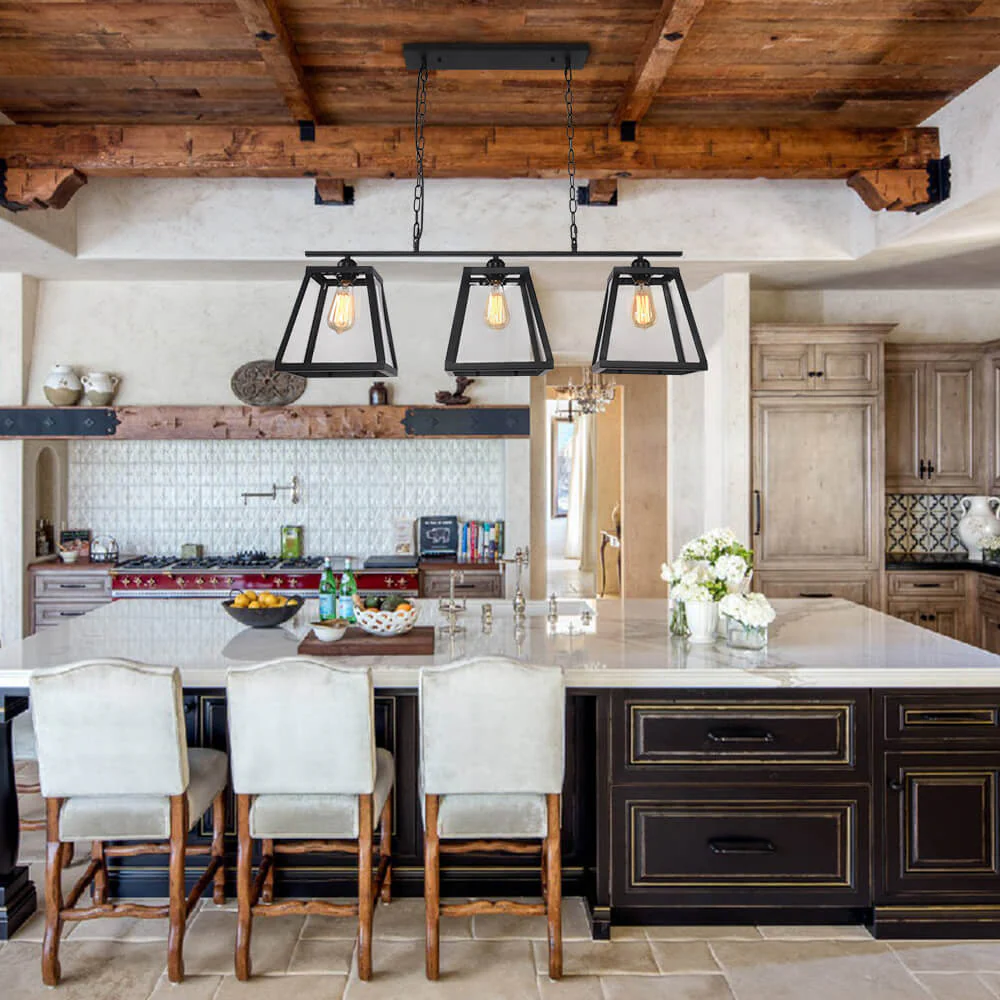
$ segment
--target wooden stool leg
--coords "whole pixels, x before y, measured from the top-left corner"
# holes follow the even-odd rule
[[[91,889],[92,899],[95,905],[105,905],[108,900],[108,879],[107,866],[103,841],[92,841],[91,858],[98,863]]]
[[[251,974],[250,944],[252,929],[252,842],[249,829],[250,795],[237,795],[237,823],[238,845],[237,875],[238,921],[235,951],[235,968],[237,980],[248,981]]]
[[[439,868],[440,858],[438,832],[438,816],[439,796],[428,794],[425,798],[425,855],[424,859],[425,879],[426,959],[426,977],[430,980],[437,980],[439,976],[439,957],[440,945],[439,934],[440,912],[440,875]]]
[[[211,857],[219,859],[219,866],[214,876],[213,902],[217,905],[223,905],[226,901],[225,884],[226,876],[224,864],[225,805],[225,794],[223,790],[213,801],[213,837],[211,849]]]
[[[547,911],[549,958],[549,978],[555,980],[561,979],[563,963],[562,948],[561,897],[561,836],[560,795],[550,793],[547,797],[547,835],[545,845],[546,891],[545,895]]]
[[[261,901],[267,903],[273,902],[277,859],[274,850],[274,841],[265,839],[262,844],[262,854],[266,856],[271,856],[272,860],[271,865],[265,877],[261,893]]]
[[[58,986],[61,976],[61,971],[58,954],[62,924],[61,913],[63,906],[61,879],[63,856],[62,845],[59,840],[59,813],[62,800],[54,798],[45,799],[47,837],[45,879],[45,895],[46,919],[42,958],[42,979],[44,984],[51,987]]]
[[[358,912],[359,916],[358,941],[358,974],[361,981],[371,980],[372,968],[373,873],[372,861],[373,855],[373,795],[361,795],[359,799],[358,885]]]
[[[188,828],[188,805],[186,793],[170,797],[169,891],[168,980],[173,983],[181,983],[184,977],[183,942],[186,920],[185,851]]]
[[[391,903],[392,899],[391,883],[392,879],[392,850],[393,804],[394,792],[391,790],[382,811],[379,854],[380,865],[384,859],[388,859],[381,891],[381,899],[383,903]]]

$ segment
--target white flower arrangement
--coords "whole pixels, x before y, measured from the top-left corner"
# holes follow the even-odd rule
[[[679,558],[672,564],[662,564],[660,578],[669,583],[671,600],[684,602],[718,601],[728,594],[737,593],[747,582],[752,572],[753,553],[740,543],[735,533],[728,529],[714,529],[688,542],[681,550]]]
[[[1000,551],[1000,536],[989,535],[980,541],[980,546],[985,553],[994,553]]]
[[[725,617],[733,620],[747,628],[761,629],[766,627],[777,617],[774,609],[763,594],[752,593],[750,594],[730,594],[724,597],[720,604],[720,613]]]

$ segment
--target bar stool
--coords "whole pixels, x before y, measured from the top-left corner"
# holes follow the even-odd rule
[[[122,660],[93,660],[38,672],[31,676],[30,693],[34,712],[41,790],[45,799],[47,827],[46,880],[46,923],[42,959],[42,982],[58,986],[61,974],[58,952],[63,923],[100,917],[169,918],[168,977],[174,983],[183,981],[183,943],[186,921],[207,886],[214,882],[214,901],[224,903],[223,837],[227,755],[211,749],[187,748],[179,671],[173,668],[149,666]],[[108,902],[107,858],[141,854],[169,854],[169,903],[158,906]],[[93,840],[91,860],[82,877],[63,900],[60,878],[70,844]],[[187,834],[210,806],[213,813],[213,837],[211,847],[187,847]],[[185,858],[198,853],[211,859],[189,894],[185,895]],[[75,910],[76,903],[90,884],[93,906]],[[106,841],[124,841],[129,843],[107,846]]]
[[[14,764],[21,762],[37,762],[36,742],[31,711],[30,709],[14,717],[11,728]],[[20,818],[19,829],[24,832],[42,830],[46,829],[46,822],[44,818],[33,820]],[[15,782],[16,793],[20,795],[38,794],[41,790],[39,783]]]
[[[434,981],[439,975],[439,917],[496,912],[548,917],[549,978],[562,978],[560,806],[564,772],[565,693],[562,670],[492,656],[421,669],[419,698],[421,763],[425,850],[426,976]],[[498,851],[517,854],[541,854],[542,904],[479,900],[460,904],[440,904],[440,854],[470,854],[479,851]]]
[[[250,946],[253,917],[298,914],[358,917],[359,979],[371,979],[372,916],[375,896],[391,901],[391,842],[394,763],[391,753],[375,747],[373,684],[370,671],[299,658],[288,658],[229,671],[227,686],[233,788],[237,798],[238,858],[238,926],[235,957],[236,978],[247,981],[251,974]],[[277,855],[344,851],[358,856],[358,903],[336,904],[321,900],[273,902]],[[252,878],[253,840],[263,840],[262,855],[256,878]],[[382,823],[377,868],[374,864],[374,825]]]

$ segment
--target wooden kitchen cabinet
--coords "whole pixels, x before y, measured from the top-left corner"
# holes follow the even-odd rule
[[[989,445],[987,450],[988,474],[988,491],[993,494],[1000,493],[1000,341],[988,345],[984,366],[985,381],[984,390],[988,403],[987,414],[987,432]]]
[[[892,329],[892,325],[872,324],[842,326],[792,324],[762,324],[754,326],[751,356],[751,388],[753,392],[860,393],[879,393],[882,384],[883,350],[882,338]]]
[[[492,564],[455,564],[444,566],[420,566],[420,597],[435,599],[448,596],[450,592],[450,573],[453,569],[460,574],[455,583],[455,592],[457,597],[483,599],[504,597],[503,574],[502,567]]]
[[[39,563],[30,568],[31,621],[32,632],[57,626],[91,611],[110,602],[111,597],[110,575],[106,568],[96,567],[85,564],[81,566],[66,566],[56,563]]]
[[[881,573],[858,573],[828,572],[820,574],[811,574],[798,571],[776,571],[772,572],[755,572],[753,580],[754,589],[773,599],[810,599],[839,598],[881,611]]]
[[[982,356],[978,349],[957,350],[953,347],[914,345],[888,345],[885,368],[886,487],[889,492],[980,492],[985,484],[984,426],[981,381]]]
[[[969,589],[967,576],[964,572],[892,571],[887,573],[888,613],[892,616],[949,637],[968,642],[975,641],[972,617],[973,595],[966,593]]]
[[[883,534],[881,405],[877,397],[861,396],[800,397],[755,395],[752,401],[753,478],[752,517],[755,564],[762,573],[773,570],[795,570],[807,575],[827,570],[879,571],[882,563]]]

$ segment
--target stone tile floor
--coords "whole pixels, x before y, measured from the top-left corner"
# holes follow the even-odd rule
[[[9,942],[0,945],[0,999],[17,1000],[58,997],[67,1000],[276,1000],[558,1000],[1000,1000],[1000,941],[881,942],[859,927],[659,927],[615,929],[611,943],[590,941],[583,902],[566,900],[564,927],[565,977],[560,983],[548,980],[543,919],[491,916],[442,921],[442,978],[434,984],[424,979],[422,900],[402,899],[377,909],[374,924],[374,977],[368,984],[358,981],[351,921],[338,919],[287,917],[256,921],[253,936],[254,979],[244,985],[233,978],[234,907],[202,903],[189,924],[185,944],[186,982],[175,987],[165,979],[166,921],[98,920],[69,926],[61,951],[63,983],[55,993],[42,986],[40,976],[41,913],[35,915]],[[43,872],[42,834],[22,834],[22,857],[41,891]],[[66,874],[70,883],[82,872],[82,858]],[[35,813],[38,802],[27,801],[26,812]]]

